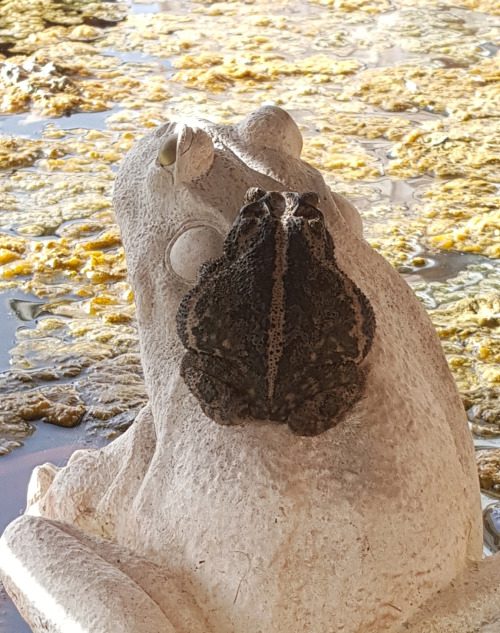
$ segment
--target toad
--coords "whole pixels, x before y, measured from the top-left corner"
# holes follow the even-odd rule
[[[245,201],[225,241],[222,257],[210,260],[200,267],[198,284],[182,300],[177,316],[178,333],[187,351],[181,364],[181,375],[198,399],[205,414],[221,424],[233,424],[248,417],[286,422],[299,435],[316,435],[339,423],[365,391],[365,371],[359,367],[372,345],[375,327],[375,317],[370,303],[362,292],[336,264],[333,242],[318,206],[319,200],[316,193],[268,192],[252,187],[245,195]]]

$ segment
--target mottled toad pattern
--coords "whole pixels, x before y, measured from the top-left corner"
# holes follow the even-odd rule
[[[375,332],[374,312],[367,298],[337,265],[332,237],[327,231],[316,193],[268,192],[253,187],[246,194],[244,204],[225,241],[222,257],[205,262],[200,268],[197,285],[182,299],[177,316],[178,335],[187,351],[181,365],[181,374],[190,391],[196,396],[205,414],[219,424],[228,425],[238,424],[250,418],[285,422],[299,435],[317,435],[339,423],[364,393],[367,369],[359,366],[370,350]]]

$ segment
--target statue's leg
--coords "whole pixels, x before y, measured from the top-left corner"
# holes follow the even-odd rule
[[[180,577],[173,577],[149,561],[114,543],[91,535],[72,525],[39,517],[23,516],[9,525],[0,541],[0,579],[16,604],[21,614],[36,633],[61,633],[69,631],[95,633],[169,633],[188,631],[192,633],[208,633],[209,629],[199,608],[191,597],[190,586]]]
[[[70,458],[66,467],[59,469],[48,463],[34,470],[29,485],[27,514],[39,515],[77,525],[84,530],[102,538],[119,540],[120,531],[130,531],[130,509],[145,477],[156,447],[156,439],[153,419],[149,405],[142,409],[135,422],[124,435],[100,450],[77,450]]]
[[[477,563],[473,563],[466,569],[448,586],[434,596],[418,610],[414,616],[402,626],[401,633],[498,633],[500,629],[500,552]]]

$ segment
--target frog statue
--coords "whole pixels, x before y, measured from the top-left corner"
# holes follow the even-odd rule
[[[115,186],[115,205],[135,297],[142,358],[149,402],[125,434],[101,450],[77,450],[62,470],[46,463],[32,473],[26,514],[9,525],[0,542],[0,578],[33,631],[108,633],[463,633],[500,631],[500,555],[483,560],[480,498],[471,439],[464,411],[436,334],[422,306],[399,274],[363,240],[359,214],[347,200],[329,190],[318,171],[300,159],[302,136],[292,118],[280,108],[265,105],[235,125],[217,125],[201,119],[164,124],[138,141],[123,162]]]

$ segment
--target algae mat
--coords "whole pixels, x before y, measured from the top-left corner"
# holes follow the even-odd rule
[[[118,434],[130,425],[145,399],[139,360],[132,294],[127,282],[125,260],[111,205],[112,183],[121,158],[140,134],[168,119],[196,114],[223,123],[235,122],[263,103],[285,106],[299,123],[305,138],[303,157],[322,171],[331,187],[352,199],[364,215],[366,239],[406,276],[429,311],[440,336],[476,437],[500,436],[500,273],[496,257],[500,259],[500,10],[495,0],[462,0],[435,2],[428,0],[341,0],[135,3],[40,0],[6,1],[0,4],[0,272],[0,296],[11,297],[10,308],[23,323],[10,354],[11,369],[0,374],[3,405],[0,415],[0,455],[20,446],[40,421],[71,426],[84,423],[89,433]],[[490,493],[500,489],[500,477],[489,477]]]

